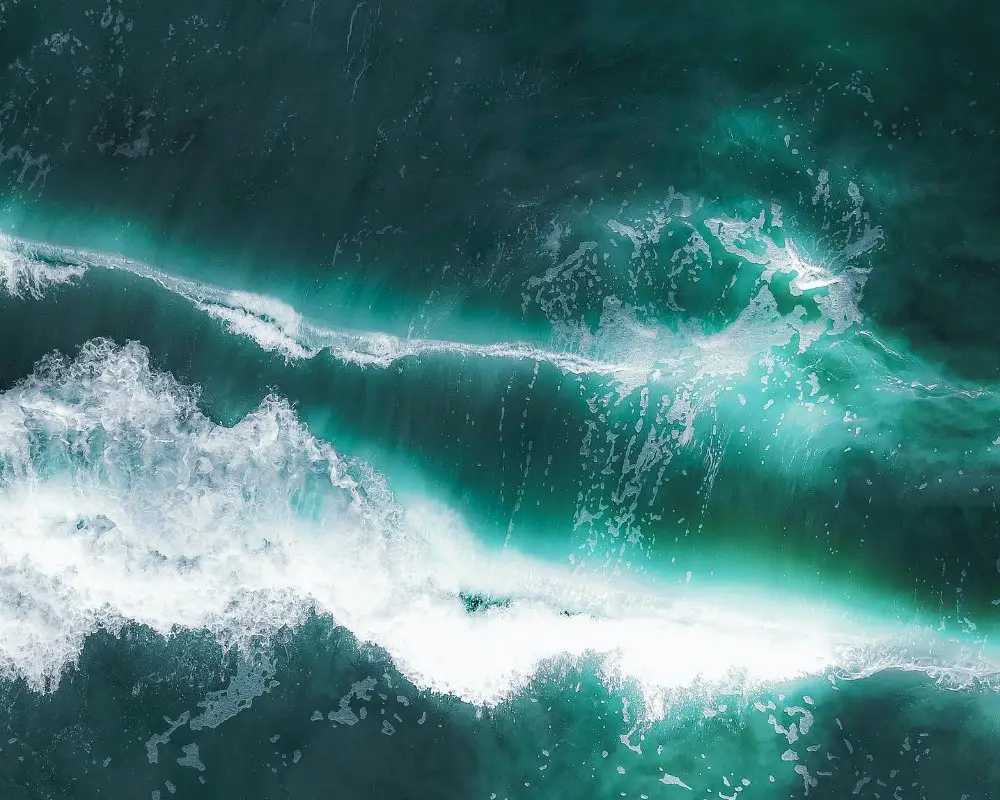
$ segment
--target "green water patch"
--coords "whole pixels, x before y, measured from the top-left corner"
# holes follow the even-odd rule
[[[498,598],[478,593],[471,593],[461,592],[460,598],[467,612],[471,614],[475,614],[485,612],[491,609],[502,609],[509,608],[511,604],[511,599],[502,597]]]

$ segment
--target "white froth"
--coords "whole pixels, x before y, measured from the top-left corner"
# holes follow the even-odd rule
[[[836,270],[831,267],[813,263],[805,259],[793,241],[788,240],[780,247],[770,238],[761,233],[762,218],[748,222],[739,219],[715,218],[706,220],[705,224],[726,251],[762,268],[759,279],[765,288],[778,273],[790,274],[789,294],[798,298],[809,292],[816,293],[813,300],[823,316],[820,320],[810,323],[803,322],[806,312],[804,307],[798,305],[784,321],[799,332],[799,351],[803,352],[823,334],[838,335],[863,321],[859,303],[870,270],[848,264]],[[882,230],[866,226],[864,235],[842,252],[841,257],[850,260],[870,252],[882,242]]]
[[[0,290],[15,298],[30,297],[36,299],[41,298],[45,290],[55,286],[69,283],[83,276],[86,268],[73,264],[55,265],[43,262],[31,257],[29,248],[22,247],[15,241],[6,236],[0,235]]]
[[[422,503],[398,505],[379,476],[310,435],[286,402],[272,398],[232,428],[217,426],[197,410],[195,393],[151,369],[142,346],[90,342],[74,362],[51,357],[29,378],[0,397],[0,672],[42,689],[78,656],[88,633],[136,621],[166,635],[180,628],[209,630],[227,645],[241,646],[286,626],[298,626],[312,608],[383,648],[418,686],[484,704],[498,703],[555,660],[595,658],[607,681],[637,681],[651,700],[696,683],[735,689],[818,673],[846,664],[852,669],[892,666],[891,648],[817,618],[755,612],[751,596],[734,605],[707,597],[668,598],[630,587],[609,586],[509,552],[497,554],[484,550],[456,516]],[[509,606],[469,614],[459,592],[511,598]]]

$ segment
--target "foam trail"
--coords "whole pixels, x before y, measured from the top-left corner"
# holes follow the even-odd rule
[[[595,374],[637,380],[649,373],[650,366],[625,363],[608,363],[567,352],[558,352],[522,343],[504,343],[481,345],[443,340],[401,337],[386,333],[353,331],[321,326],[304,318],[294,308],[280,300],[249,292],[227,289],[175,276],[138,261],[82,249],[64,248],[41,242],[33,242],[9,236],[0,236],[0,253],[6,261],[18,265],[17,275],[32,275],[33,296],[38,297],[43,286],[69,281],[82,276],[88,268],[127,272],[151,281],[190,302],[201,311],[221,321],[230,332],[253,339],[262,349],[279,353],[292,360],[311,358],[326,349],[339,360],[361,366],[386,367],[402,359],[427,354],[440,354],[493,359],[529,360],[549,363],[566,374]],[[11,278],[6,284],[9,294],[20,296],[13,288],[22,285]],[[48,266],[47,261],[65,262],[67,266],[58,271]]]
[[[638,683],[651,701],[698,683],[729,691],[831,671],[847,675],[910,665],[928,672],[966,669],[985,681],[998,673],[978,649],[954,654],[924,631],[864,629],[811,609],[801,617],[767,608],[746,594],[735,603],[704,596],[670,597],[638,586],[611,585],[512,553],[498,554],[484,550],[453,515],[424,503],[399,505],[380,476],[313,437],[284,400],[271,398],[232,428],[219,427],[198,411],[194,391],[150,369],[144,347],[91,341],[74,362],[53,355],[40,364],[33,375],[0,397],[0,673],[42,690],[78,657],[86,637],[101,628],[115,632],[131,620],[166,635],[181,628],[208,630],[228,646],[245,647],[317,611],[387,651],[400,669],[420,687],[482,704],[498,703],[554,662],[595,657],[606,680]],[[462,593],[509,598],[505,605],[469,614]]]

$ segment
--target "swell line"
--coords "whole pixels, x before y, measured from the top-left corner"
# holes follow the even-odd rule
[[[279,353],[289,360],[309,359],[324,351],[347,364],[385,368],[402,359],[428,354],[440,354],[491,359],[523,360],[548,363],[568,375],[593,374],[622,380],[641,379],[652,371],[652,365],[603,361],[565,351],[550,350],[525,342],[479,344],[428,338],[405,337],[383,332],[368,332],[325,326],[309,320],[282,300],[242,290],[232,290],[171,274],[140,261],[85,249],[69,248],[0,234],[0,284],[12,296],[40,297],[45,289],[74,281],[91,269],[125,272],[152,282],[191,303],[195,308],[222,322],[231,333],[251,338],[263,349]]]

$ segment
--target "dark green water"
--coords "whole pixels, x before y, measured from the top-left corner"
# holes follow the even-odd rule
[[[7,798],[309,798],[750,797],[1000,798],[1000,657],[994,644],[1000,607],[1000,371],[999,14],[983,4],[841,3],[394,4],[325,2],[36,4],[0,0],[0,796]]]

